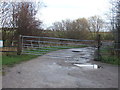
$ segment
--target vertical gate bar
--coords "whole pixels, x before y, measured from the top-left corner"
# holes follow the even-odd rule
[[[33,45],[31,40],[31,48],[33,48]]]
[[[40,38],[38,38],[39,40],[38,42],[39,46],[39,50],[40,48]]]
[[[19,35],[18,41],[17,54],[17,55],[21,55],[22,48],[20,47],[22,46],[21,42],[22,44],[21,39],[22,35]]]
[[[24,46],[23,48],[24,42],[23,43],[24,38],[23,40],[24,37],[21,36],[22,41],[21,44],[22,42],[21,46],[22,44],[21,49],[22,49],[21,52],[21,54],[24,50]]]

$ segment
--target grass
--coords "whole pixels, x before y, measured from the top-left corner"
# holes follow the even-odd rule
[[[116,56],[102,56],[102,62],[115,65],[120,65],[120,60],[119,62],[120,59],[120,58],[119,58]]]
[[[114,47],[104,47],[106,48],[102,48],[100,52],[101,52],[101,60],[104,64],[105,63],[116,65],[120,65],[120,58],[119,58],[115,55],[113,54],[113,50],[110,49]]]
[[[2,55],[0,51],[0,70],[2,67]]]
[[[32,55],[6,55],[8,56],[4,55],[2,57],[2,65],[13,66],[15,64],[17,64],[23,61],[26,61],[37,57],[38,56]]]
[[[16,55],[15,53],[11,54],[12,53],[4,55],[2,57],[2,65],[5,66],[12,66],[16,64],[21,63],[21,62],[30,60],[34,58],[38,57],[38,55]],[[35,54],[36,52],[39,53],[43,52],[41,55],[45,54],[52,51],[63,49],[76,48],[88,47],[85,45],[81,45],[79,46],[66,46],[52,47],[46,47],[42,48],[39,50],[40,49],[36,50],[28,50],[30,51],[34,51],[31,53]],[[41,50],[48,50],[46,51],[39,51]]]

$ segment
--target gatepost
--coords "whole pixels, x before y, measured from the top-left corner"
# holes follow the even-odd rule
[[[98,42],[97,51],[98,49],[97,54],[97,58],[99,62],[101,59],[100,49],[102,44],[101,41],[101,35],[99,33],[97,39]]]
[[[96,45],[97,49],[95,52],[95,59],[94,60],[98,61],[102,60],[101,59],[100,49],[102,44],[101,41],[101,36],[102,35],[98,34],[96,39],[97,43],[97,47]]]
[[[17,51],[17,55],[21,55],[22,51],[22,35],[19,35],[18,40],[18,44]]]

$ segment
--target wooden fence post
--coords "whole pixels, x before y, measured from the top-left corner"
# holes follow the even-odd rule
[[[18,41],[17,54],[17,55],[21,55],[22,49],[22,35],[19,35]]]
[[[101,47],[101,35],[99,33],[97,36],[97,40],[96,38],[97,42],[97,50],[95,52],[95,61],[100,61],[101,59],[100,49]]]
[[[98,58],[99,62],[101,59],[100,49],[101,47],[101,36],[102,35],[98,34],[98,39],[97,37],[98,43],[98,48],[97,46],[98,52],[97,51],[98,56],[97,54]]]

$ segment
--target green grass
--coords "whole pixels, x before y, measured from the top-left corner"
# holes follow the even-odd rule
[[[119,58],[116,56],[102,56],[102,60],[101,61],[105,63],[116,65],[120,65],[120,58]]]
[[[21,63],[21,62],[30,60],[34,58],[38,57],[38,55],[16,55],[15,53],[11,54],[12,53],[4,55],[2,57],[2,63],[3,67],[4,65],[8,66],[12,66],[16,64]],[[81,45],[79,46],[66,46],[52,47],[46,47],[42,48],[39,50],[40,49],[36,50],[27,50],[30,51],[34,51],[31,53],[36,54],[36,51],[38,53],[43,52],[41,55],[45,54],[49,52],[58,50],[63,49],[76,48],[88,47],[85,45]],[[48,50],[46,51],[39,51],[41,50]]]
[[[113,54],[113,50],[110,49],[114,47],[106,47],[102,49],[101,49],[100,53],[101,51],[101,62],[115,65],[120,65],[120,58],[119,58],[115,55]]]
[[[2,65],[13,66],[15,64],[17,64],[23,61],[26,61],[37,57],[38,56],[32,55],[6,55],[8,56],[4,55],[2,57]]]
[[[0,57],[0,69],[2,65],[2,57]]]

